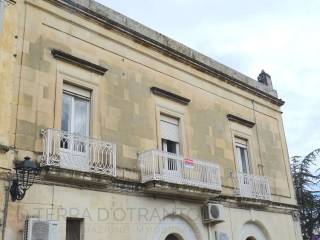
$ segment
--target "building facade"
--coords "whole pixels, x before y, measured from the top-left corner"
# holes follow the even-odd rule
[[[256,81],[124,16],[92,0],[28,0],[10,1],[2,0],[0,51],[0,82],[0,211],[1,238],[5,240],[32,239],[91,239],[220,240],[266,240],[301,239],[300,228],[296,213],[297,205],[293,187],[280,107],[284,104],[273,88],[270,76],[263,71]],[[22,201],[11,201],[9,189],[14,177],[13,169],[15,160],[20,160],[28,156],[40,164],[42,170]]]

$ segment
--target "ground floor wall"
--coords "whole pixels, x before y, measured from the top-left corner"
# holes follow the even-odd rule
[[[54,220],[58,225],[58,239],[66,239],[66,220],[70,218],[82,220],[81,230],[82,240],[96,239],[137,240],[145,239],[164,240],[170,234],[175,234],[179,239],[196,240],[213,240],[217,239],[230,240],[245,240],[252,235],[258,240],[300,240],[298,222],[294,221],[291,213],[270,212],[248,208],[235,207],[223,202],[225,222],[217,224],[202,224],[202,210],[203,203],[186,201],[182,198],[176,199],[163,198],[124,191],[112,192],[101,192],[62,186],[36,184],[31,187],[24,200],[17,202],[9,202],[6,232],[6,240],[21,240],[26,217],[33,217],[45,220]]]

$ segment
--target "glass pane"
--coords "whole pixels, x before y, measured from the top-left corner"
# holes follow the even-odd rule
[[[89,128],[88,130],[89,122],[89,101],[80,98],[76,98],[75,96],[74,102],[75,106],[74,107],[74,133],[85,136],[88,136],[89,134]]]
[[[249,173],[248,170],[247,160],[247,156],[246,151],[248,150],[244,148],[240,148],[241,157],[242,167],[243,173]]]
[[[237,162],[240,172],[243,172],[241,157],[241,150],[239,146],[236,146],[236,158]]]
[[[68,95],[64,93],[63,95],[62,104],[62,109],[61,126],[61,130],[68,132],[71,132],[72,111],[72,96]],[[68,149],[70,145],[70,140],[67,136],[62,138],[61,137],[60,146],[61,148]]]
[[[175,154],[178,154],[177,150],[179,145],[175,142],[169,140],[163,139],[162,140],[162,147],[164,151]],[[167,165],[168,170],[173,170],[177,171],[178,167],[177,164],[177,160],[172,158],[168,158],[167,161],[168,167]]]
[[[176,154],[177,152],[177,146],[176,142],[175,142],[168,140],[167,141],[167,152],[173,153]]]
[[[61,127],[61,130],[66,131],[71,131],[71,123],[72,105],[72,97],[66,94],[63,94],[62,109]]]

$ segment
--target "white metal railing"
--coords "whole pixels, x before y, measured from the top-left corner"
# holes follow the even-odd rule
[[[142,183],[154,180],[184,185],[187,185],[221,191],[220,169],[218,165],[204,161],[202,161],[185,158],[182,156],[170,153],[157,150],[150,150],[139,154],[139,162],[140,164]]]
[[[67,169],[85,172],[90,172],[114,176],[116,176],[116,145],[108,142],[74,134],[54,129],[42,129],[43,141],[43,148],[42,165],[47,166],[54,166]]]
[[[258,176],[249,174],[237,173],[237,174],[234,179],[235,181],[235,190],[236,194],[242,197],[255,199],[266,200],[271,201],[271,193],[269,184],[268,179],[264,176]]]

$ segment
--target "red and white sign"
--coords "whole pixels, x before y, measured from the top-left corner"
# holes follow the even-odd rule
[[[189,158],[185,158],[187,159],[184,159],[184,163],[185,167],[189,168],[193,168],[194,166],[193,160]]]

